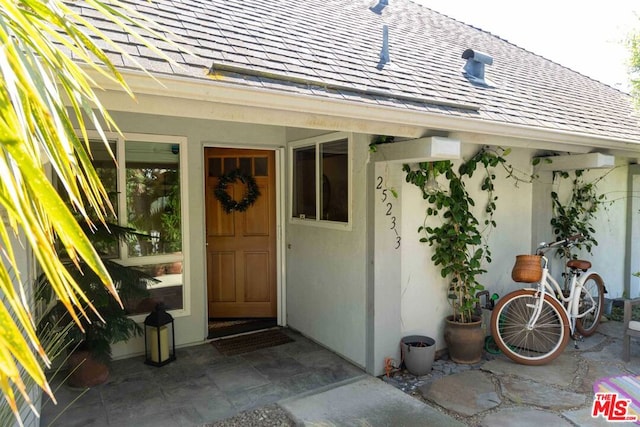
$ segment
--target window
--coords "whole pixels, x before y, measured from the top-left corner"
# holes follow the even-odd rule
[[[160,143],[127,142],[125,146],[126,182],[126,225],[140,233],[127,246],[128,257],[140,257],[171,254],[181,251],[181,232],[179,162],[178,156],[172,152],[172,145]]]
[[[336,136],[336,134],[293,143],[291,151],[292,167],[291,181],[292,185],[292,217],[301,220],[325,221],[339,223],[349,223],[350,189],[350,148],[349,139],[343,134]]]
[[[90,144],[96,170],[110,198],[117,216],[117,225],[134,230],[126,239],[93,240],[94,245],[101,255],[122,265],[140,270],[155,278],[157,282],[148,285],[149,297],[123,302],[130,314],[146,314],[160,301],[173,310],[184,308],[183,269],[183,221],[181,205],[181,194],[183,185],[180,157],[180,138],[149,137],[149,141],[143,139],[119,140],[109,143],[118,163],[125,168],[117,169],[103,142],[95,141]],[[116,224],[116,218],[112,217],[107,220]]]

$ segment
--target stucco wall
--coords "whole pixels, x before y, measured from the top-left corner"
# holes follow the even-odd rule
[[[365,187],[368,140],[364,135],[353,135],[353,142],[352,210],[353,220],[351,230],[325,228],[306,224],[287,224],[286,242],[287,284],[287,303],[288,325],[361,366],[365,366],[366,294],[366,195]]]
[[[371,197],[371,210],[374,214],[373,231],[373,268],[370,286],[369,304],[371,316],[369,352],[368,368],[377,376],[383,373],[385,358],[390,357],[397,361],[401,360],[399,343],[402,329],[401,259],[403,249],[407,243],[404,239],[407,229],[403,225],[402,207],[404,174],[399,163],[377,162],[370,166],[374,173],[370,176],[368,184]]]

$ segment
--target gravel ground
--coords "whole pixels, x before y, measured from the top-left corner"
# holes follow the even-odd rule
[[[286,412],[276,404],[266,406],[248,411],[242,412],[233,417],[210,424],[206,424],[205,427],[233,427],[237,426],[250,427],[291,427],[296,424],[291,420]]]

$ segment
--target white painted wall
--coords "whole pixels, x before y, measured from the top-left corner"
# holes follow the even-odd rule
[[[404,173],[401,169],[403,165],[396,163],[378,162],[373,165],[374,174],[370,177],[368,185],[372,194],[374,220],[373,271],[370,300],[372,331],[370,335],[372,341],[369,345],[370,356],[369,369],[377,376],[384,372],[384,361],[387,356],[393,358],[396,362],[400,362],[400,342],[402,327],[402,317],[401,268],[403,248],[407,243],[404,239],[402,224],[402,201],[404,197],[403,188]],[[397,199],[393,194],[392,190],[397,193]]]
[[[601,212],[598,219],[594,224],[596,231],[595,236],[599,246],[594,247],[591,256],[585,253],[585,257],[592,262],[592,268],[600,274],[604,280],[608,292],[607,297],[612,298],[623,297],[625,280],[629,279],[625,276],[625,240],[627,233],[627,203],[629,196],[627,189],[627,182],[628,166],[622,165],[610,171],[598,185],[599,194],[605,194],[609,203]],[[587,177],[597,177],[605,170],[595,170],[588,173]],[[637,210],[634,215],[639,215]]]
[[[353,138],[353,151],[352,202],[353,222],[350,230],[325,228],[306,224],[288,223],[286,232],[287,302],[288,325],[360,366],[365,366],[366,304],[366,206],[367,200],[365,188],[366,172],[366,162],[368,154],[368,137],[355,134]]]
[[[532,237],[531,248],[529,253],[533,253],[540,243],[554,240],[550,223],[552,216],[552,200],[550,194],[554,189],[552,172],[539,172],[534,170],[537,175],[536,179],[532,185],[532,200],[536,200],[532,205],[532,210],[533,214],[532,221]]]

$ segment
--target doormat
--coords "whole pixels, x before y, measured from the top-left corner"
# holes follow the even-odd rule
[[[231,356],[246,353],[265,348],[272,347],[295,341],[278,329],[274,329],[235,337],[217,340],[211,343],[219,352],[226,356]]]
[[[252,318],[248,319],[210,319],[209,322],[208,339],[217,338],[265,329],[271,328],[277,326],[277,319],[273,318]]]

